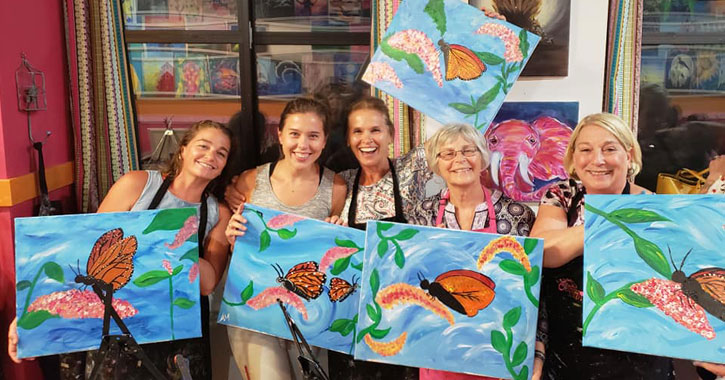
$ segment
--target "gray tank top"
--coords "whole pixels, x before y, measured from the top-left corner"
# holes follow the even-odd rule
[[[148,174],[148,179],[139,198],[130,210],[135,211],[147,210],[156,193],[163,183],[163,179],[159,171],[146,171]],[[158,205],[157,209],[179,208],[188,207],[193,207],[197,209],[197,217],[199,212],[200,203],[196,203],[188,202],[178,198],[168,190]],[[209,195],[207,199],[208,214],[207,215],[206,236],[209,236],[209,231],[219,222],[219,206],[217,201],[214,196]]]
[[[322,220],[331,214],[332,195],[332,191],[334,179],[334,174],[331,170],[324,168],[322,179],[314,196],[308,201],[302,205],[298,206],[289,206],[280,201],[274,193],[270,180],[270,163],[258,166],[255,182],[255,189],[251,198],[250,203],[256,205],[302,216]]]

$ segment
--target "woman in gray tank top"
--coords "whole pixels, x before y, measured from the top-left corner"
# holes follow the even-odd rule
[[[282,159],[243,172],[234,186],[249,203],[303,216],[322,220],[340,213],[343,207],[346,194],[346,185],[343,179],[319,164],[318,159],[325,145],[328,132],[326,121],[327,110],[325,106],[313,99],[299,98],[288,103],[281,116],[278,136],[282,151]],[[231,346],[239,370],[250,380],[290,380],[301,376],[296,351],[290,342],[262,334],[236,328],[227,328]],[[232,216],[225,234],[232,245],[235,238],[244,234],[246,219],[241,216],[242,204]],[[320,349],[316,356],[320,359],[326,359],[327,353]],[[326,369],[326,360],[322,364]]]

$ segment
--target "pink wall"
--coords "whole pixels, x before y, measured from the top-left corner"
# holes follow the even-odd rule
[[[20,64],[20,53],[24,52],[33,66],[45,73],[48,110],[32,113],[34,138],[42,139],[48,129],[53,133],[44,149],[45,166],[52,166],[72,160],[72,130],[70,126],[66,47],[62,6],[63,1],[31,0],[18,1],[0,1],[0,57],[0,179],[17,177],[37,170],[37,159],[28,137],[26,113],[18,111],[15,81],[15,71]],[[10,207],[0,208],[0,290],[0,342],[7,342],[7,327],[15,312],[13,227],[12,220],[17,217],[32,215],[35,199]],[[2,345],[2,368],[6,378],[22,380],[42,378],[35,363],[12,365]],[[51,192],[51,200],[64,200],[65,211],[70,211],[72,191],[70,186]]]

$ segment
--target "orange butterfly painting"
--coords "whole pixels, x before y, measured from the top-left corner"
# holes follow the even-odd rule
[[[441,273],[433,283],[419,276],[420,280],[420,287],[447,306],[456,311],[469,317],[473,317],[477,315],[479,311],[485,309],[493,300],[495,296],[495,283],[488,277],[478,272],[460,269]]]
[[[288,271],[286,275],[283,275],[284,272],[280,265],[273,266],[278,275],[277,282],[282,284],[288,290],[307,300],[315,299],[319,297],[323,290],[323,285],[326,279],[326,275],[318,270],[318,264],[313,261],[308,261],[294,266]]]
[[[344,279],[337,277],[333,277],[330,281],[330,287],[328,292],[329,296],[331,302],[341,302],[343,301],[356,291],[359,285],[353,276],[352,280],[352,284]]]
[[[444,56],[445,72],[445,80],[450,81],[456,78],[467,81],[479,78],[486,70],[486,66],[478,56],[471,50],[464,46],[456,44],[448,44],[443,39],[439,39],[438,44]]]
[[[127,284],[131,277],[134,269],[133,258],[137,250],[138,244],[135,236],[123,237],[124,234],[122,228],[116,228],[105,233],[97,239],[92,249],[88,259],[86,269],[87,275],[78,274],[75,278],[75,282],[87,285],[107,285],[112,287],[115,292]]]

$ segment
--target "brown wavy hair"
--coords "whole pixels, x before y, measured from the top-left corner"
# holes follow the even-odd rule
[[[235,158],[236,142],[234,136],[233,131],[225,125],[221,123],[209,120],[204,120],[196,123],[185,133],[180,142],[177,150],[165,164],[161,171],[162,177],[170,176],[175,177],[181,171],[182,163],[181,152],[196,136],[201,130],[209,128],[217,129],[224,133],[230,140],[230,148],[227,157],[227,161],[220,175],[213,179],[207,186],[205,190],[208,193],[215,196],[220,201],[224,199],[224,191],[231,177],[229,161]]]

